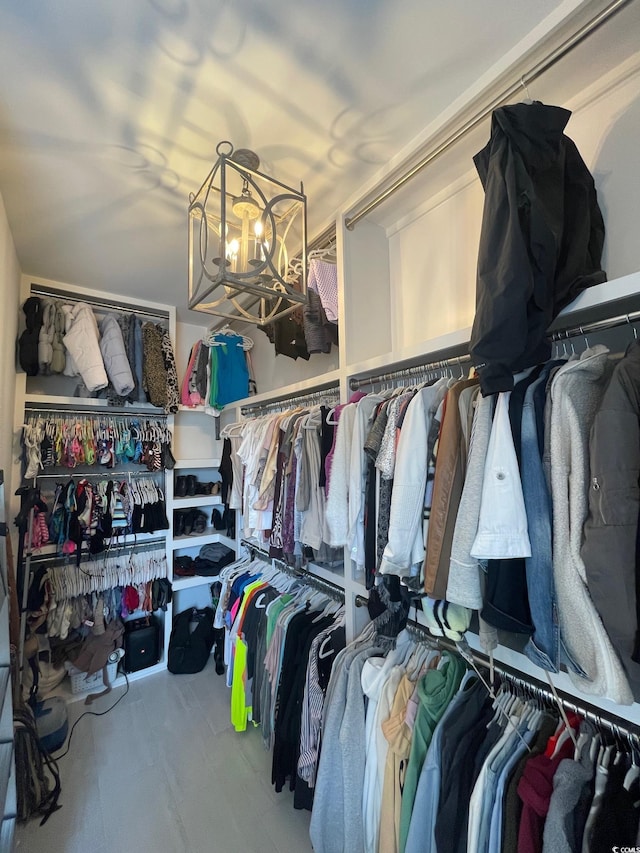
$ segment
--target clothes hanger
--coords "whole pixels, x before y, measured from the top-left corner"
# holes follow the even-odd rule
[[[311,250],[308,254],[309,260],[321,260],[333,264],[337,263],[337,251],[336,242],[332,241],[327,247]]]
[[[222,335],[238,337],[242,340],[236,345],[246,351],[250,350],[254,347],[254,342],[250,337],[243,335],[239,335],[227,324],[219,330],[215,332],[211,330],[208,330],[203,337],[203,342],[208,346],[221,346],[225,345],[224,342],[216,339],[216,335]]]
[[[242,421],[238,422],[235,422],[227,425],[222,428],[220,433],[221,437],[238,437],[242,431],[247,425],[247,421]]]
[[[525,81],[524,76],[521,76],[520,82],[527,96],[521,100],[521,103],[528,105],[532,105],[534,102],[530,95],[527,85]]]

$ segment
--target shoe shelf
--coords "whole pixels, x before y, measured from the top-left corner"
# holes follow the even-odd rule
[[[231,548],[235,549],[235,540],[221,534],[213,528],[207,528],[203,534],[193,534],[174,537],[172,541],[172,549],[176,550],[185,548],[200,547],[203,545],[215,542],[219,542]]]
[[[174,497],[173,500],[172,505],[174,509],[219,505],[223,503],[220,495],[196,495],[194,496],[190,496],[178,498]]]
[[[212,584],[217,580],[217,576],[206,576],[196,575],[189,577],[176,577],[172,582],[172,588],[174,593],[183,590]]]
[[[177,460],[174,466],[174,470],[187,469],[218,468],[221,461],[219,458],[200,459],[194,458],[196,459],[185,459]]]

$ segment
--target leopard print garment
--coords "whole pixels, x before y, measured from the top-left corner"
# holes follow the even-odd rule
[[[177,412],[179,407],[180,397],[178,379],[175,359],[172,346],[170,335],[168,330],[162,329],[162,353],[166,370],[167,394],[167,401],[164,407],[164,411],[168,414]]]
[[[150,404],[164,409],[168,404],[167,389],[167,374],[163,354],[163,334],[162,329],[150,322],[142,325],[143,341],[143,386]]]

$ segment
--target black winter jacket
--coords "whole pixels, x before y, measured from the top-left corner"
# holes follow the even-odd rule
[[[471,352],[484,395],[513,389],[513,373],[549,359],[551,349],[545,333],[555,316],[583,290],[607,279],[600,266],[604,237],[604,226],[593,179],[573,142],[563,132],[571,113],[567,109],[535,103],[505,106],[493,111],[490,143],[473,158],[485,191],[485,197],[477,273],[476,310],[471,339]]]

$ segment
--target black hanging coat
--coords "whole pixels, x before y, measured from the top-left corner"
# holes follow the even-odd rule
[[[471,353],[484,395],[513,389],[513,373],[550,358],[550,346],[545,332],[558,313],[586,288],[607,280],[600,264],[604,239],[604,222],[597,200],[594,182],[573,141],[562,133],[570,116],[569,110],[537,103],[505,106],[493,111],[490,143],[473,158],[485,191],[485,197],[477,273],[476,311],[471,338]]]

